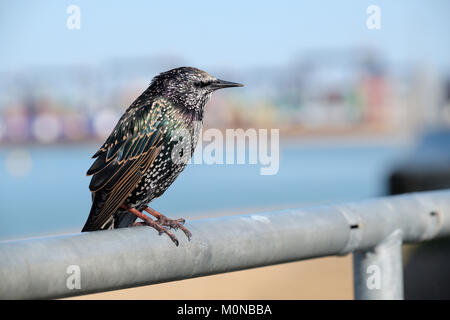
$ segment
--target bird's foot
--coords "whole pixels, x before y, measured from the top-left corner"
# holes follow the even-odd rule
[[[152,219],[141,212],[134,208],[130,208],[123,206],[122,208],[135,215],[139,218],[143,220],[143,222],[136,222],[131,225],[134,226],[139,226],[146,225],[152,227],[158,231],[159,235],[163,234],[164,233],[168,235],[169,237],[175,244],[177,247],[179,244],[179,242],[177,238],[169,231],[162,225],[156,221],[152,220]]]
[[[188,239],[189,241],[192,236],[191,232],[182,225],[185,223],[185,219],[181,218],[177,219],[172,219],[168,218],[162,214],[153,209],[149,207],[148,207],[144,209],[144,210],[152,215],[157,218],[157,221],[160,225],[168,227],[175,230],[180,229],[184,232]]]
[[[167,234],[170,238],[175,244],[177,247],[179,244],[179,242],[177,238],[169,231],[166,228],[156,221],[153,220],[149,218],[147,218],[144,222],[146,225],[152,227],[158,231],[159,235],[163,234],[163,233]]]

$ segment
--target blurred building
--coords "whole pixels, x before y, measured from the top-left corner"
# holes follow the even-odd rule
[[[206,124],[210,127],[225,128],[247,127],[264,128],[281,128],[283,135],[355,133],[360,132],[381,133],[414,133],[424,126],[431,126],[436,123],[450,123],[449,85],[444,76],[425,66],[392,66],[383,58],[383,54],[373,49],[353,49],[312,52],[297,56],[284,66],[259,68],[236,71],[225,71],[229,79],[238,79],[246,84],[245,90],[221,93],[213,96],[214,112],[206,112]],[[78,66],[35,69],[29,72],[20,71],[0,74],[0,143],[39,143],[78,142],[86,140],[103,139],[110,131],[123,111],[147,86],[154,74],[186,63],[176,57],[154,57],[150,58],[115,60],[100,66]]]

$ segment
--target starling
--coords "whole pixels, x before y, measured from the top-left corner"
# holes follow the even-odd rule
[[[156,229],[160,234],[166,233],[177,246],[179,241],[168,229],[181,229],[190,240],[191,234],[183,225],[185,220],[181,218],[173,220],[147,206],[149,202],[163,194],[185,167],[193,153],[199,137],[199,124],[201,125],[205,106],[214,91],[222,88],[243,86],[241,84],[216,79],[204,71],[191,67],[182,67],[163,72],[154,78],[147,89],[132,103],[122,116],[106,141],[94,155],[95,160],[86,175],[93,175],[89,187],[92,194],[92,205],[89,216],[81,232],[120,228],[138,225],[147,225]],[[174,160],[174,155],[183,156],[185,161]],[[157,219],[153,219],[142,211],[144,211]],[[138,217],[143,222],[135,222]],[[186,155],[183,150],[189,150]],[[184,132],[184,136],[179,132]]]

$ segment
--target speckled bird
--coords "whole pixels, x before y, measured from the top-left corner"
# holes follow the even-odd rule
[[[168,229],[181,229],[189,239],[193,235],[183,226],[185,219],[170,219],[148,206],[149,202],[163,194],[183,170],[193,153],[199,137],[205,106],[214,91],[223,88],[243,86],[241,84],[218,79],[201,70],[191,67],[183,67],[163,72],[154,78],[147,89],[132,103],[122,116],[106,141],[94,155],[95,160],[86,175],[93,175],[89,187],[92,194],[92,205],[89,216],[81,232],[120,228],[139,225],[147,225],[156,229],[160,234],[166,233],[177,246],[179,241]],[[135,222],[138,217],[143,222]]]

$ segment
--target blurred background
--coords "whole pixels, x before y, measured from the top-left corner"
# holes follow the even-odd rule
[[[195,66],[223,79],[244,83],[246,87],[216,93],[206,110],[205,128],[276,128],[280,130],[280,163],[277,175],[261,176],[258,165],[190,165],[161,198],[152,203],[154,208],[172,217],[196,218],[353,200],[390,194],[450,187],[450,3],[446,1],[281,1],[234,1],[218,2],[73,0],[69,1],[0,1],[0,240],[69,232],[80,232],[90,209],[89,177],[84,176],[92,161],[91,157],[109,134],[121,114],[160,72],[183,65]],[[347,258],[328,258],[299,263],[316,271],[315,262],[337,274],[328,281],[320,276],[301,293],[298,288],[275,295],[264,295],[258,276],[242,290],[249,295],[236,296],[236,289],[225,290],[228,282],[208,287],[202,281],[193,298],[351,298],[351,264]],[[450,258],[437,254],[443,250],[423,250],[411,247],[409,258],[413,266],[415,253],[431,265],[442,266]],[[179,286],[162,289],[157,285],[142,293],[143,298],[182,297]],[[366,23],[372,14],[365,12],[370,5],[377,5],[381,12],[379,29],[369,29]],[[80,29],[68,29],[67,21],[73,13],[66,12],[70,4],[80,8]],[[448,275],[445,287],[435,274],[428,282],[436,282],[431,293],[441,296],[448,294]],[[280,284],[281,267],[271,267],[274,283]],[[296,264],[288,264],[297,278],[306,276]]]

